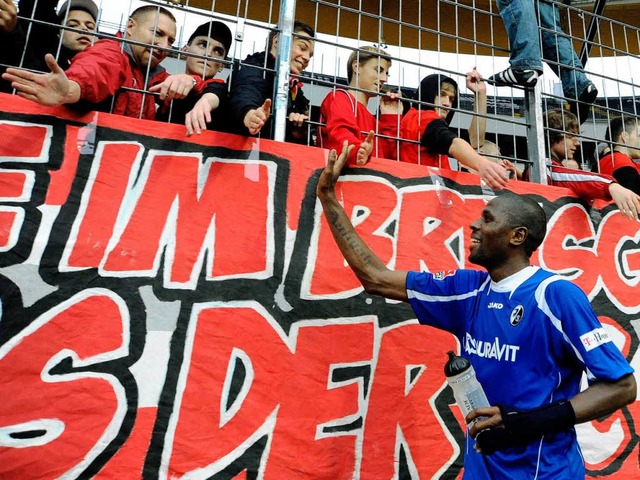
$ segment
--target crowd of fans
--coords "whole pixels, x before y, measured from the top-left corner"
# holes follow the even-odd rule
[[[124,31],[110,37],[97,32],[99,9],[92,0],[68,0],[56,10],[57,0],[20,0],[20,16],[14,0],[0,0],[0,37],[4,42],[0,62],[3,71],[0,91],[11,92],[48,106],[71,105],[79,109],[104,111],[132,117],[185,124],[187,136],[208,129],[238,134],[273,138],[272,98],[274,90],[278,30],[271,31],[264,51],[249,55],[231,75],[230,85],[217,75],[225,69],[233,38],[230,27],[217,20],[202,23],[191,34],[183,52],[186,58],[185,73],[170,74],[160,65],[172,51],[177,29],[176,20],[170,10],[156,5],[145,5],[131,12]],[[366,46],[353,51],[347,62],[348,86],[334,88],[321,104],[318,131],[309,119],[309,101],[304,94],[300,77],[314,54],[315,33],[312,27],[296,20],[291,44],[286,135],[284,141],[307,144],[313,138],[319,147],[340,149],[345,140],[355,146],[348,161],[361,166],[374,156],[448,169],[453,157],[463,169],[476,173],[492,188],[504,187],[510,177],[527,181],[529,171],[501,157],[498,146],[485,140],[486,82],[475,69],[467,74],[466,87],[474,93],[475,114],[468,132],[458,135],[448,126],[458,107],[459,87],[453,79],[436,73],[423,78],[413,98],[406,99],[386,88],[392,58],[375,46]],[[631,116],[612,120],[599,166],[600,173],[581,171],[573,156],[580,143],[576,136],[598,91],[575,61],[575,52],[563,44],[557,70],[566,92],[570,92],[570,110],[546,111],[548,182],[565,186],[587,201],[597,199],[612,200],[631,217],[640,211],[640,166],[640,124]],[[495,85],[517,85],[528,88],[534,85],[542,71],[541,60],[549,61],[547,48],[532,44],[525,51],[512,51],[511,68],[486,80]],[[515,29],[510,23],[506,27],[511,41],[521,45],[533,33]],[[370,113],[369,100],[379,98],[378,115]],[[526,60],[532,51],[541,53],[533,60]],[[542,41],[552,42],[547,34]]]

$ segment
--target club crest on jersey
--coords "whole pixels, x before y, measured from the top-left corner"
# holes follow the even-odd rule
[[[524,307],[521,305],[517,305],[512,311],[510,317],[510,324],[513,326],[517,326],[521,321],[524,315]]]
[[[444,271],[438,272],[433,274],[433,278],[436,280],[444,280],[446,277],[454,275],[456,272],[456,270],[447,270],[449,271]]]

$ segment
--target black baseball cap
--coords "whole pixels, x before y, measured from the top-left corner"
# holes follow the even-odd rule
[[[228,53],[230,49],[232,41],[232,33],[228,26],[219,21],[211,21],[198,26],[189,38],[188,43],[191,43],[194,38],[200,36],[205,36],[218,41],[224,46],[226,52]]]

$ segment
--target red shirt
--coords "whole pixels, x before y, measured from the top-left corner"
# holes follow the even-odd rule
[[[320,109],[321,121],[326,125],[319,128],[317,146],[328,149],[335,149],[339,153],[342,149],[342,144],[346,140],[355,146],[348,159],[348,164],[355,164],[357,150],[371,129],[377,133],[391,137],[398,137],[399,114],[381,114],[378,122],[368,110],[366,106],[361,103],[349,92],[343,89],[336,89],[325,97]],[[372,156],[396,159],[396,138],[375,138]]]
[[[609,154],[600,159],[599,164],[600,172],[609,175],[613,175],[616,170],[625,167],[633,167],[640,175],[640,165],[636,163],[626,154],[619,152],[614,152]]]
[[[441,118],[435,110],[418,110],[412,107],[402,119],[401,124],[401,137],[406,140],[410,140],[413,142],[402,142],[400,149],[400,160],[405,162],[448,169],[451,169],[449,162],[448,156],[428,152],[427,148],[420,143],[428,124],[433,121]]]

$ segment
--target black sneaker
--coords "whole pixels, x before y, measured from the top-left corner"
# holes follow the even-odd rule
[[[511,67],[490,77],[487,81],[494,84],[496,86],[510,86],[533,87],[535,86],[542,72],[534,69],[515,69]]]
[[[590,81],[580,94],[577,101],[569,101],[570,112],[577,116],[581,125],[588,119],[591,106],[597,98],[598,91],[595,85]]]

